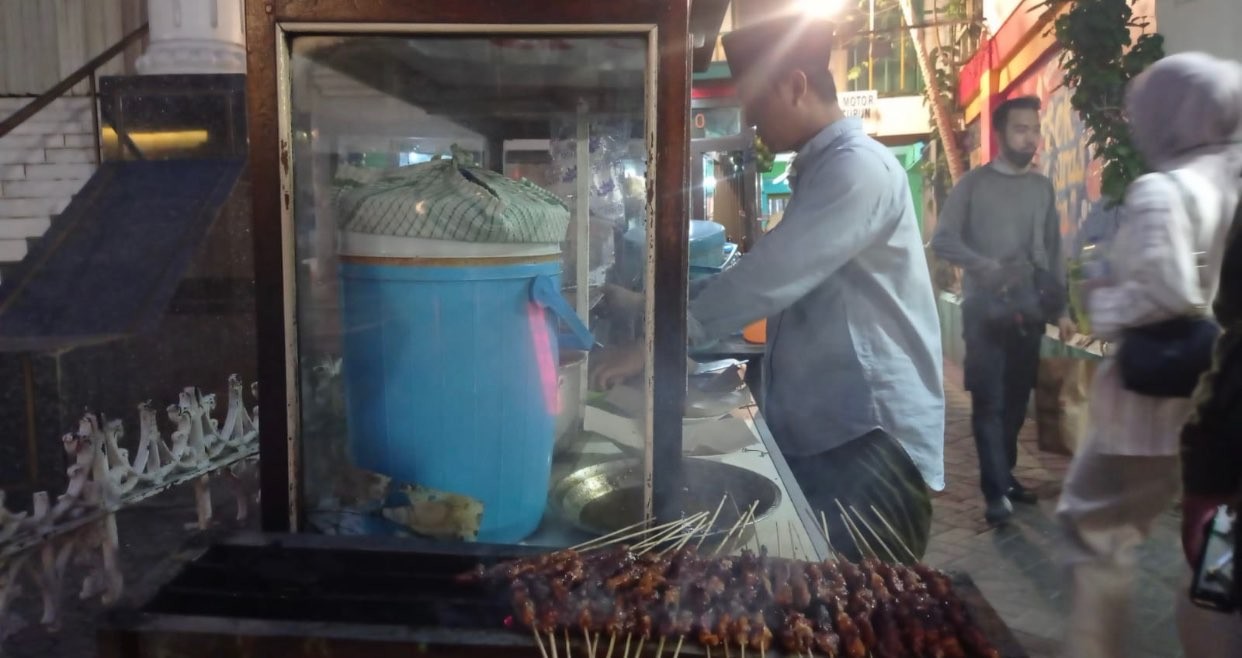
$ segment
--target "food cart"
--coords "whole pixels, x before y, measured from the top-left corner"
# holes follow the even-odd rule
[[[177,555],[104,626],[99,641],[104,656],[328,656],[501,653],[514,655],[601,654],[600,630],[581,620],[581,634],[524,616],[496,576],[605,553],[638,566],[691,558],[704,569],[719,569],[722,554],[789,565],[820,564],[833,554],[816,514],[807,504],[737,373],[729,364],[687,365],[689,87],[692,38],[688,4],[662,0],[432,3],[389,0],[258,0],[246,3],[260,379],[260,442],[263,533],[204,539]],[[634,221],[643,226],[641,304],[627,313],[602,310],[597,301]],[[592,352],[629,340],[646,346],[644,376],[607,394],[590,390],[587,375]],[[508,147],[545,139],[550,152],[541,185],[504,176],[523,164]],[[967,584],[956,604],[990,638],[999,624]],[[648,626],[632,653],[664,653]],[[635,630],[618,622],[610,636],[626,635],[625,657]],[[692,640],[670,652],[708,653]],[[770,635],[753,648],[780,650]]]

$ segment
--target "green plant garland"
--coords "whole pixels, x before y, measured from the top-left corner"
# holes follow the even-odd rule
[[[1130,0],[1089,0],[1074,3],[1068,12],[1056,19],[1054,26],[1055,37],[1062,50],[1060,64],[1064,72],[1064,84],[1073,90],[1070,104],[1083,120],[1092,154],[1103,163],[1101,193],[1113,203],[1120,203],[1129,184],[1148,169],[1133,144],[1123,113],[1125,87],[1130,80],[1164,55],[1162,36],[1157,33],[1147,33],[1132,41],[1132,29],[1148,27],[1144,19],[1135,17]],[[1051,9],[1062,4],[1063,0],[1051,0],[1042,6]]]

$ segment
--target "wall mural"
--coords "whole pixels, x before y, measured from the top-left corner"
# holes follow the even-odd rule
[[[1102,203],[1100,192],[1100,163],[1092,158],[1088,150],[1082,121],[1070,104],[1070,91],[1062,85],[1062,73],[1055,53],[1034,67],[1006,96],[1010,98],[1028,95],[1038,96],[1042,101],[1041,128],[1043,143],[1038,157],[1038,165],[1042,172],[1052,180],[1061,219],[1064,254],[1069,255],[1084,219],[1095,206]]]

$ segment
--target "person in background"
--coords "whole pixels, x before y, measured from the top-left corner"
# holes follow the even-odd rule
[[[1241,203],[1235,213],[1221,267],[1220,284],[1212,310],[1223,331],[1216,344],[1213,370],[1202,379],[1194,397],[1195,410],[1182,432],[1181,445],[1183,484],[1183,545],[1188,563],[1193,568],[1203,548],[1206,527],[1220,505],[1229,505],[1236,514],[1242,507],[1242,423],[1242,207]],[[1185,654],[1202,658],[1230,658],[1242,655],[1242,613],[1224,614],[1197,608],[1186,595],[1178,599],[1178,624]],[[1236,556],[1242,552],[1242,534],[1235,526],[1234,547],[1234,601],[1242,606],[1242,579]]]
[[[1238,200],[1238,178],[1242,173],[1242,152],[1238,138],[1242,122],[1242,66],[1197,52],[1167,56],[1134,79],[1126,93],[1125,108],[1135,145],[1153,172],[1137,179],[1127,188],[1117,231],[1107,250],[1106,271],[1083,283],[1094,336],[1117,344],[1129,329],[1204,312],[1215,294],[1226,240]],[[1113,348],[1098,367],[1090,392],[1090,425],[1087,437],[1072,462],[1056,512],[1066,540],[1062,558],[1068,574],[1071,609],[1065,642],[1068,657],[1127,657],[1125,638],[1138,545],[1148,536],[1154,519],[1171,507],[1180,487],[1179,436],[1192,407],[1190,398],[1143,396],[1126,388]],[[1196,658],[1207,654],[1186,652]]]
[[[1002,153],[993,162],[968,172],[951,191],[940,214],[931,247],[940,258],[964,269],[962,319],[966,352],[963,366],[965,386],[972,398],[972,425],[980,466],[980,484],[986,504],[985,519],[992,524],[1004,523],[1013,515],[1012,502],[1035,504],[1038,498],[1012,475],[1017,462],[1017,441],[1037,378],[1040,346],[1046,320],[1058,323],[1063,341],[1070,338],[1076,329],[1062,308],[1051,318],[1036,318],[1008,326],[998,326],[987,319],[992,292],[1016,281],[1033,282],[1035,268],[1044,268],[1061,288],[1065,286],[1065,269],[1061,251],[1060,221],[1051,180],[1032,169],[1032,162],[1040,144],[1040,100],[1034,97],[1020,97],[1003,102],[993,113],[993,128]]]
[[[747,117],[774,152],[797,151],[791,178],[792,196],[779,225],[766,234],[738,263],[702,286],[689,304],[688,327],[692,347],[730,336],[760,319],[768,318],[761,409],[776,441],[812,507],[826,514],[834,548],[857,560],[862,554],[849,540],[837,503],[860,510],[894,550],[903,544],[920,557],[928,542],[932,509],[929,490],[943,488],[944,401],[939,323],[906,172],[887,148],[865,134],[860,120],[844,117],[828,65],[833,25],[823,20],[785,17],[742,28],[724,36],[724,46]],[[629,347],[597,359],[595,382],[605,388],[642,372],[642,348]],[[874,508],[897,530],[894,538],[875,517]]]

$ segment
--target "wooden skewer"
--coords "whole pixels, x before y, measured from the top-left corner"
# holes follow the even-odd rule
[[[737,521],[733,524],[733,528],[729,528],[729,532],[724,534],[724,538],[720,539],[720,545],[716,548],[712,555],[720,555],[720,551],[723,551],[725,546],[729,545],[729,538],[732,538],[733,533],[737,533],[738,529],[746,523],[746,514],[740,514]],[[759,500],[755,500],[755,505],[759,505]]]
[[[677,644],[674,651],[673,658],[678,658],[681,648],[685,638],[685,635],[679,637]]]
[[[617,544],[636,537],[646,537],[645,541],[640,543],[640,545],[650,539],[650,536],[666,529],[684,523],[679,519],[646,529],[640,530],[607,542],[607,543],[592,547],[591,549],[600,548],[606,545]],[[623,532],[629,528],[623,528],[622,530],[611,533]],[[598,541],[604,539],[602,537],[591,541]],[[640,525],[647,522],[643,521]]]
[[[568,549],[580,552],[588,550],[588,547],[596,548],[601,547],[610,543],[614,543],[636,535],[630,535],[624,538],[612,541],[607,541],[618,535],[622,534],[640,527],[646,524],[646,519],[614,531],[600,537],[594,538],[571,547]],[[648,532],[651,530],[645,530],[641,532]]]
[[[701,531],[707,523],[707,519],[705,518],[700,520],[698,524],[687,533],[675,546],[671,546],[660,552],[660,556],[669,551],[679,551],[697,534]],[[702,532],[706,533],[706,530],[702,530]],[[710,528],[710,524],[706,527]]]
[[[866,558],[864,550],[871,552],[873,556],[877,556],[875,552],[861,535],[861,532],[856,532],[847,512],[838,499],[834,499],[834,502],[840,510],[842,518],[847,530],[859,551]]]
[[[612,654],[615,646],[616,638],[616,633],[614,632],[610,634],[610,640],[606,654],[605,658],[612,658]]]
[[[710,533],[710,530],[715,527],[715,524],[721,510],[726,499],[729,499],[727,492],[722,498],[711,518],[708,524],[708,528],[700,538],[695,548],[700,550],[704,541]],[[736,507],[736,503],[734,503],[735,509]]]
[[[536,629],[532,627],[531,630],[538,647],[543,658],[548,658],[548,654],[545,646],[543,642],[541,637]]]
[[[671,527],[634,545],[632,549],[639,549],[645,547],[648,549],[658,545],[662,542],[685,531],[688,526],[696,522],[702,517],[708,514],[705,512],[701,512],[692,516],[677,520],[666,525]]]
[[[863,526],[874,538],[880,546],[887,552],[894,563],[899,562],[899,560],[893,551],[884,543],[882,538],[875,530],[851,504],[849,509]]]
[[[586,647],[587,653],[591,658],[595,658],[595,652],[588,629],[585,627],[581,628]]]
[[[729,643],[727,640],[724,643],[725,654],[726,658],[730,658],[730,654]]]
[[[656,658],[661,658],[664,649],[665,639],[662,635],[658,645],[657,651]]]
[[[899,545],[911,558],[912,562],[918,562],[919,558],[913,552],[904,542],[893,527],[873,504],[871,507],[872,512],[885,526]]]
[[[593,642],[591,650],[591,654],[592,658],[596,658],[597,652],[599,647],[600,637],[600,633],[596,632],[594,636]]]
[[[682,533],[693,532],[707,515],[705,511],[682,520],[682,524],[663,533],[658,537],[654,537],[634,547],[636,549],[643,547],[642,549],[637,551],[635,555],[642,555],[658,546],[663,542],[672,540]]]
[[[629,654],[629,650],[632,637],[633,634],[627,633],[625,645],[622,658],[628,658]]]
[[[645,636],[639,638],[640,639],[635,651],[634,658],[641,656],[643,646],[645,642]]]
[[[753,513],[760,501],[754,500],[746,515],[742,515],[722,540],[713,555],[719,555],[727,545],[734,533],[738,533],[739,539],[744,528],[747,523],[754,518]],[[777,534],[779,540],[779,529]]]
[[[547,631],[549,640],[549,644],[551,649],[552,658],[558,658],[557,642],[553,631]]]
[[[761,651],[761,658],[766,658],[766,643],[765,643],[761,641],[760,645]]]
[[[572,648],[568,625],[563,630],[565,642],[566,654],[567,657],[572,657]]]
[[[825,540],[828,545],[830,552],[830,558],[835,558],[836,554],[836,551],[832,544],[830,537],[829,528],[825,513],[821,509],[820,516]]]

